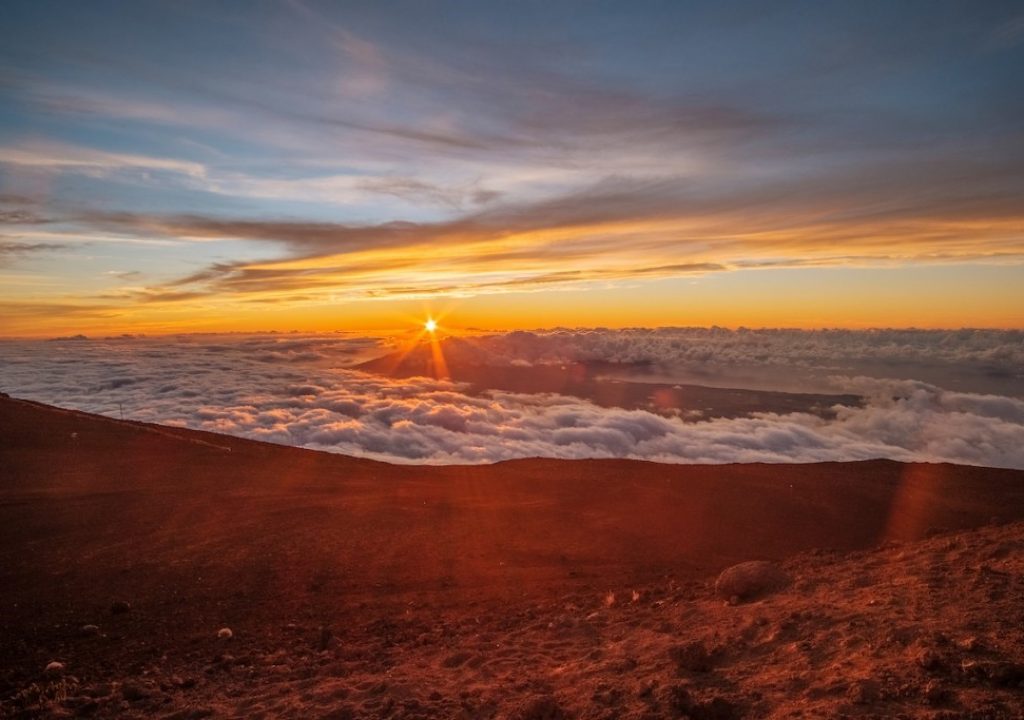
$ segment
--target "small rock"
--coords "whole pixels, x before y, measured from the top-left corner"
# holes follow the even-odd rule
[[[92,624],[88,624],[81,627],[80,632],[81,635],[87,637],[91,636],[95,636],[99,634],[99,626]]]
[[[45,674],[52,676],[58,676],[63,674],[65,669],[64,663],[57,661],[50,661],[45,667]]]
[[[881,696],[881,686],[878,681],[871,679],[862,679],[853,682],[849,687],[847,691],[847,699],[854,704],[869,704],[877,702]]]
[[[231,629],[227,627],[223,627],[217,631],[217,637],[221,639],[230,639],[233,637],[233,633]]]
[[[128,613],[131,609],[130,603],[126,601],[114,601],[110,607],[110,612],[115,615]]]
[[[742,601],[756,598],[777,590],[789,583],[789,578],[776,564],[766,561],[749,561],[729,567],[720,574],[715,585],[716,594],[720,597],[729,599],[734,598]]]
[[[691,672],[706,673],[712,670],[712,658],[703,642],[695,641],[670,648],[669,653],[671,659],[675,662],[680,673]]]

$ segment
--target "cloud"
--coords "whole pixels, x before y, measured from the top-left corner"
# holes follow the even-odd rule
[[[1006,393],[1024,396],[1024,331],[981,330],[977,329],[943,330],[887,329],[862,330],[729,329],[711,328],[555,329],[445,338],[442,351],[455,363],[499,365],[517,362],[529,365],[592,362],[651,365],[646,374],[657,373],[669,381],[790,391],[847,392],[849,382],[837,376],[870,376],[878,378],[921,379],[946,388],[981,393]]]
[[[113,153],[84,147],[49,141],[23,141],[14,146],[0,147],[0,165],[11,165],[35,168],[96,173],[109,173],[126,170],[145,170],[170,171],[196,177],[203,177],[207,171],[202,164],[182,160],[125,153]]]
[[[98,231],[170,241],[195,240],[239,240],[279,247],[284,256],[276,259],[218,261],[201,270],[148,289],[135,298],[146,302],[194,299],[205,295],[231,297],[300,290],[342,294],[349,299],[395,295],[476,294],[566,285],[762,268],[897,265],[908,263],[1020,263],[1024,258],[1019,239],[1022,223],[1015,196],[956,197],[952,182],[914,191],[915,180],[894,169],[884,183],[869,175],[836,179],[810,178],[778,184],[701,185],[681,177],[643,178],[610,177],[587,188],[544,200],[496,204],[443,221],[365,224],[228,218],[197,215],[155,215],[132,212],[80,212],[65,219]],[[474,191],[469,186],[456,192],[415,181],[370,179],[359,182],[385,192],[424,194],[460,207]],[[882,198],[886,192],[900,196],[898,205]]]
[[[942,363],[956,366],[989,365],[994,369],[1019,370],[1024,364],[1024,330],[953,330],[882,329],[864,330],[833,329],[813,330],[778,329],[666,328],[601,329],[564,329],[511,332],[445,339],[445,353],[470,362],[500,365],[517,358],[535,363],[555,364],[576,361],[599,361],[619,363],[657,363],[667,365],[707,362],[722,364],[779,364],[791,367],[836,367],[835,363],[845,360],[880,361],[918,366],[928,363]]]
[[[46,243],[38,242],[34,243],[17,241],[8,239],[4,236],[0,236],[0,266],[5,265],[11,262],[15,259],[26,255],[44,252],[51,252],[65,249],[67,245],[56,243]]]
[[[132,419],[198,428],[280,443],[400,462],[484,463],[519,457],[602,458],[625,457],[675,463],[804,462],[884,457],[908,461],[941,461],[1024,468],[1024,400],[989,394],[954,392],[924,382],[854,378],[843,382],[867,397],[863,407],[837,407],[834,419],[804,414],[760,414],[746,418],[691,422],[641,411],[599,407],[576,398],[548,394],[470,393],[455,383],[425,378],[394,380],[346,369],[343,365],[382,348],[375,339],[336,335],[217,335],[98,340],[67,343],[0,341],[0,386],[15,396],[116,416],[122,407]]]

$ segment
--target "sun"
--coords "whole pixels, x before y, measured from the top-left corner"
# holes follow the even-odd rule
[[[424,327],[427,332],[434,333],[437,328],[437,323],[434,319],[430,318],[424,323]]]

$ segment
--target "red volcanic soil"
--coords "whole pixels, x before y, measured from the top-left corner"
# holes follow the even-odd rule
[[[572,362],[558,365],[542,364],[527,366],[483,364],[463,357],[458,344],[439,342],[436,347],[428,343],[415,346],[411,350],[389,354],[357,365],[353,369],[399,378],[420,376],[450,379],[469,384],[469,391],[498,390],[521,393],[555,393],[583,398],[600,406],[640,409],[667,415],[679,415],[684,419],[735,418],[758,412],[788,413],[807,412],[826,417],[834,416],[834,405],[859,406],[862,398],[849,394],[796,393],[631,380],[651,367],[646,363]]]
[[[524,460],[477,467],[397,466],[198,432],[112,420],[11,399],[0,400],[0,716],[402,718],[553,718],[1024,717],[1024,606],[1024,472],[945,465],[907,465],[884,461],[803,465],[678,466],[626,461]],[[765,597],[737,604],[715,596],[714,575],[733,562],[777,559],[791,582]]]

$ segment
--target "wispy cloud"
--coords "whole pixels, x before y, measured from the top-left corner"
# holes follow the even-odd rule
[[[14,146],[0,147],[0,164],[46,169],[98,173],[112,172],[122,170],[144,170],[169,171],[199,178],[205,175],[205,168],[201,164],[182,160],[123,153],[113,153],[72,145],[43,141],[23,141]]]
[[[12,241],[0,235],[0,266],[10,262],[15,258],[37,253],[42,253],[66,249],[66,245],[55,243],[31,243]]]
[[[841,211],[842,192],[808,183],[790,187],[756,188],[714,196],[691,192],[687,182],[672,178],[643,181],[611,178],[584,191],[534,203],[498,205],[448,221],[429,223],[394,222],[376,225],[218,219],[198,216],[151,216],[128,213],[90,213],[76,220],[119,234],[139,233],[171,239],[238,239],[278,246],[284,255],[278,260],[220,262],[166,285],[225,295],[319,289],[364,295],[498,292],[510,288],[676,276],[753,268],[863,266],[911,262],[1022,262],[1024,252],[1019,240],[1024,218],[1002,198],[986,197],[983,207],[976,203],[946,204],[940,195],[887,207],[881,203],[868,213],[863,203],[852,203],[848,212]]]

